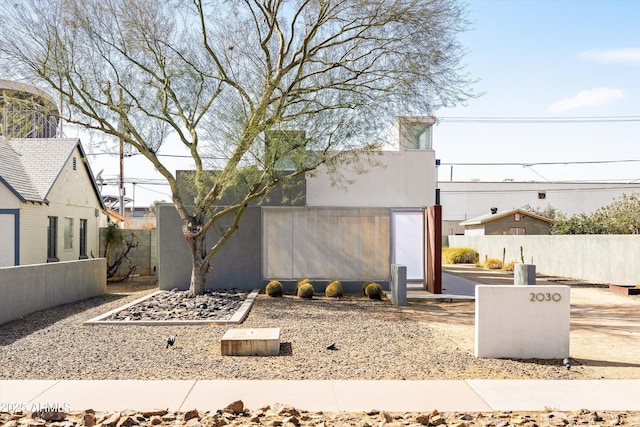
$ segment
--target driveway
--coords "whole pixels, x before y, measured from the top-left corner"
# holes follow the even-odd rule
[[[574,365],[581,365],[594,371],[598,377],[609,379],[640,379],[640,296],[623,296],[612,293],[605,286],[567,279],[539,275],[536,281],[537,285],[571,285],[571,318],[570,353]],[[444,332],[463,348],[473,352],[475,336],[474,324],[475,302],[411,302],[409,308],[421,316],[428,316],[428,322]],[[464,294],[471,294],[476,284],[513,284],[513,274],[499,271],[481,269],[468,265],[448,265],[443,267],[444,280],[443,293],[454,291]]]

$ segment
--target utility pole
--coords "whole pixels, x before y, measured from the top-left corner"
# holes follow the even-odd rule
[[[119,211],[120,215],[125,216],[124,202],[124,198],[125,192],[123,180],[123,171],[124,161],[123,163],[124,155],[124,146],[123,139],[119,137],[119,159],[120,165],[119,163],[120,168],[119,183]]]
[[[120,215],[125,216],[124,200],[125,190],[123,180],[124,180],[124,176],[123,172],[124,168],[124,141],[121,136],[119,139],[119,163],[120,168],[119,183],[119,211]],[[124,126],[122,115],[119,119],[119,127],[121,132],[124,131]],[[123,97],[122,88],[120,88],[120,107],[123,108]]]

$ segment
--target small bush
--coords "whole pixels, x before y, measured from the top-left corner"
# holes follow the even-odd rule
[[[365,294],[366,296],[366,288],[371,284],[375,283],[376,282],[368,281],[366,282],[364,282],[361,288],[364,296]]]
[[[325,289],[325,295],[326,297],[335,298],[343,297],[344,295],[344,291],[341,282],[337,280],[333,280],[328,283]]]
[[[302,283],[298,286],[297,293],[297,297],[305,299],[309,299],[313,298],[315,292],[313,286],[310,282],[306,281],[308,282]]]
[[[306,283],[310,283],[310,280],[307,278],[303,278],[299,280],[298,279],[295,289],[296,295],[298,290],[298,289],[301,285]]]
[[[487,259],[484,264],[484,268],[489,269],[501,269],[502,267],[502,261],[498,259],[496,259],[490,258],[492,259]]]
[[[284,292],[284,287],[279,281],[273,280],[266,285],[265,291],[268,296],[273,297],[282,297]]]
[[[477,253],[474,249],[470,248],[442,248],[442,264],[472,264],[476,262],[478,257]]]
[[[365,289],[365,295],[369,297],[369,299],[377,300],[381,300],[383,292],[381,286],[377,283],[373,282],[369,282]]]
[[[509,272],[514,271],[514,266],[516,263],[516,261],[511,261],[503,265],[502,270],[503,271],[507,271]]]

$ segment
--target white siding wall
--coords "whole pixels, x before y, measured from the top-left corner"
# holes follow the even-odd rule
[[[56,216],[58,220],[57,250],[60,261],[67,261],[78,260],[80,245],[80,219],[87,219],[87,256],[91,257],[91,253],[98,258],[99,226],[99,220],[96,216],[96,209],[99,209],[99,201],[93,189],[90,177],[82,162],[79,150],[76,149],[72,157],[76,157],[76,170],[73,170],[73,158],[70,158],[47,196],[49,206],[29,203],[22,206],[21,215],[21,265],[43,263],[47,262],[47,229],[49,216]],[[73,218],[73,248],[64,250],[64,229],[65,217]]]
[[[20,216],[20,264],[23,265],[43,263],[47,262],[47,219],[46,206],[29,202],[22,205]]]
[[[17,197],[7,188],[0,182],[0,209],[17,209],[20,207],[20,203]]]

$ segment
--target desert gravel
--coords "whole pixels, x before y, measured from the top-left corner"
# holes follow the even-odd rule
[[[595,379],[587,369],[577,366],[567,370],[560,361],[476,359],[473,354],[457,345],[450,337],[406,309],[392,306],[388,301],[372,301],[356,295],[337,300],[321,297],[306,301],[292,296],[277,299],[260,294],[244,323],[238,326],[147,326],[107,325],[85,326],[83,322],[105,313],[152,291],[146,290],[141,292],[114,293],[36,313],[0,326],[0,379],[275,379],[298,380],[347,379],[403,379],[410,380],[465,379]],[[226,330],[235,327],[281,327],[281,351],[278,357],[233,357],[220,355],[220,340]],[[166,349],[166,340],[169,335],[177,335],[175,346]],[[336,350],[328,350],[327,346],[335,343]]]

